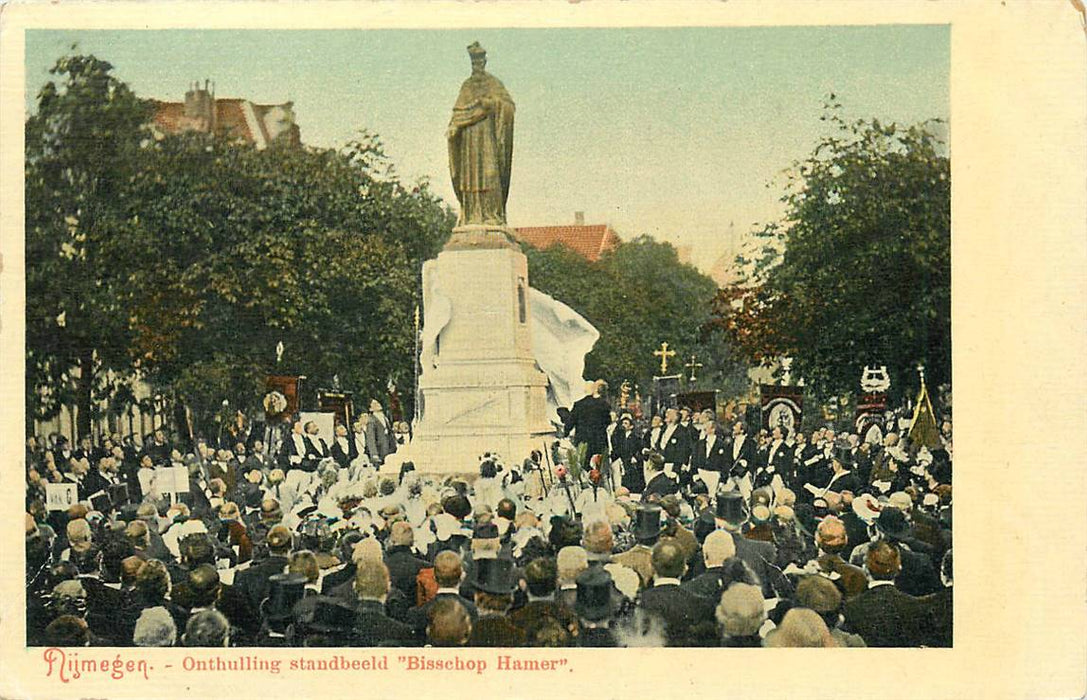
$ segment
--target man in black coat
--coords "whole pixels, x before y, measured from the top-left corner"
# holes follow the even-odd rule
[[[389,617],[386,613],[385,602],[390,590],[389,572],[384,563],[371,559],[363,559],[357,563],[355,582],[355,588],[358,598],[354,628],[354,636],[353,643],[366,647],[389,646],[415,646],[417,642],[409,625]]]
[[[931,610],[924,602],[897,589],[894,582],[901,567],[898,548],[885,541],[878,541],[868,548],[865,567],[871,579],[868,589],[847,602],[844,607],[845,624],[849,630],[860,635],[868,647],[916,647],[930,643],[934,636],[934,628]]]
[[[668,646],[677,647],[716,646],[715,602],[697,595],[681,587],[680,580],[686,569],[686,559],[683,551],[675,541],[665,539],[654,546],[652,556],[654,575],[653,586],[642,592],[638,606],[663,622]]]
[[[785,484],[794,484],[794,467],[792,451],[785,442],[783,429],[779,426],[774,426],[771,433],[771,441],[767,447],[764,463],[760,464],[753,485],[757,488],[768,485],[772,482],[774,475],[780,476]]]
[[[460,595],[460,585],[464,576],[461,556],[455,552],[447,550],[438,553],[434,560],[434,577],[438,587],[436,596],[422,606],[412,608],[408,611],[407,620],[419,638],[425,636],[426,627],[430,620],[432,611],[438,601],[446,599],[456,600],[463,606],[473,621],[478,617],[478,612],[473,602]]]
[[[410,524],[404,521],[393,522],[387,541],[384,560],[388,570],[392,586],[400,591],[411,600],[415,600],[418,573],[423,569],[429,567],[428,562],[418,558],[413,554],[412,547],[414,539],[413,529]]]
[[[632,417],[628,414],[624,414],[620,419],[619,425],[611,435],[611,460],[620,459],[624,470],[621,484],[633,493],[641,493],[645,486],[642,462],[642,439],[634,428]]]
[[[680,490],[676,480],[672,479],[664,470],[665,462],[663,456],[658,453],[651,453],[646,461],[646,473],[647,481],[641,500],[646,501],[654,494],[660,497],[676,493]]]
[[[346,426],[340,424],[335,427],[335,437],[331,449],[331,455],[340,468],[347,468],[350,464],[358,455],[357,448],[355,442],[349,434]]]
[[[604,454],[608,448],[607,428],[611,420],[610,406],[606,398],[607,383],[599,379],[593,385],[593,393],[576,401],[571,408],[568,433],[574,432],[573,440],[575,445],[587,444],[587,459],[596,454]]]
[[[791,586],[785,576],[774,564],[777,554],[773,543],[749,539],[743,536],[743,526],[747,519],[747,514],[742,495],[735,490],[719,495],[717,499],[716,522],[717,526],[732,535],[735,551],[735,556],[742,560],[757,576],[761,585],[764,597],[785,596],[791,592]]]
[[[674,407],[666,410],[664,420],[664,426],[659,437],[658,450],[663,457],[666,465],[671,463],[673,473],[680,478],[681,484],[691,457],[692,446],[691,435],[687,429],[679,425],[679,413]]]
[[[248,568],[238,572],[234,579],[234,587],[248,599],[252,610],[259,611],[261,603],[267,597],[270,586],[269,579],[273,575],[283,573],[288,563],[288,558],[292,545],[292,538],[289,529],[282,525],[276,525],[269,530],[266,539],[268,555],[265,559],[253,563]]]
[[[691,466],[692,476],[699,476],[706,485],[709,493],[714,494],[722,477],[727,476],[731,463],[728,445],[724,437],[718,434],[716,421],[712,419],[704,422],[703,426],[705,431],[705,435],[696,442],[691,457]]]

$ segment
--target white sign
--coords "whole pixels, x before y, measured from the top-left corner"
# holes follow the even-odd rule
[[[71,506],[78,502],[78,494],[77,485],[73,483],[50,483],[45,485],[46,491],[46,500],[47,510],[54,511],[66,510]]]
[[[189,493],[189,480],[187,467],[183,466],[177,467],[162,467],[154,469],[154,484],[159,494],[168,494]]]

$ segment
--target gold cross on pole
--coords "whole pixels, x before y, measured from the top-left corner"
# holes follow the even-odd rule
[[[654,356],[660,357],[661,367],[661,375],[663,376],[667,374],[667,363],[669,358],[675,356],[677,353],[673,350],[668,350],[668,342],[662,342],[661,348],[653,352]]]
[[[689,381],[693,382],[696,381],[696,370],[702,368],[704,364],[697,362],[696,355],[691,355],[690,361],[684,367],[690,371]]]

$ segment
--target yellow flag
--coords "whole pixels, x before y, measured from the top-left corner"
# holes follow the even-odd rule
[[[920,392],[916,404],[911,424],[908,432],[908,436],[911,443],[923,445],[928,448],[938,447],[940,443],[937,423],[925,385],[922,380]]]

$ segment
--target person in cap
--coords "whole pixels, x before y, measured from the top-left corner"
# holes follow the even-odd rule
[[[577,646],[589,648],[614,647],[619,646],[611,628],[617,599],[611,575],[604,567],[592,567],[583,572],[576,580],[576,598],[574,608],[579,620],[579,629],[577,637]]]
[[[572,608],[556,602],[555,595],[557,584],[557,567],[554,559],[542,557],[532,560],[525,568],[525,581],[527,586],[528,602],[522,607],[510,613],[508,620],[524,632],[527,646],[543,646],[542,633],[557,625],[565,640],[560,646],[571,646],[577,633],[577,619]],[[556,640],[549,639],[550,644]]]
[[[933,626],[928,606],[921,600],[903,592],[894,585],[901,568],[900,549],[884,539],[872,544],[867,551],[865,568],[870,579],[868,589],[845,603],[843,611],[847,629],[860,635],[868,647],[917,647],[925,644],[932,638]]]
[[[722,635],[721,646],[730,647],[761,647],[763,641],[759,632],[766,619],[766,611],[762,595],[758,586],[740,582],[734,582],[727,586],[720,596],[715,609],[715,617]]]
[[[644,588],[651,586],[654,572],[652,561],[652,548],[658,541],[663,530],[661,520],[662,509],[658,506],[648,505],[636,510],[633,533],[638,543],[631,549],[613,556],[612,560],[616,563],[626,566],[637,572]]]
[[[717,527],[729,533],[733,539],[736,554],[754,573],[760,583],[765,597],[773,597],[775,589],[787,589],[788,585],[784,578],[774,566],[776,559],[776,551],[772,543],[748,539],[742,535],[744,525],[747,521],[747,515],[743,497],[739,491],[733,490],[718,494],[715,515]]]
[[[683,550],[676,541],[667,540],[657,543],[652,550],[652,563],[654,570],[653,585],[642,592],[638,605],[641,610],[663,621],[668,647],[716,646],[717,636],[714,624],[714,604],[710,599],[699,596],[680,586],[680,580],[686,570],[686,558]]]
[[[513,561],[507,558],[500,558],[481,559],[476,562],[476,575],[473,583],[475,590],[475,604],[478,611],[478,617],[474,624],[467,646],[484,647],[511,647],[522,646],[525,641],[525,633],[509,621],[507,614],[513,603],[513,594],[517,587],[517,580],[514,574],[515,567]]]
[[[812,610],[821,616],[837,645],[841,647],[866,647],[863,639],[858,635],[846,632],[839,628],[842,622],[841,607],[843,599],[841,592],[834,582],[822,575],[810,575],[805,577],[797,584],[795,599],[797,606]]]
[[[418,643],[411,627],[407,624],[393,619],[386,614],[386,601],[390,591],[390,582],[388,569],[379,558],[368,558],[358,561],[354,587],[358,599],[354,626],[355,642],[360,646],[412,646]]]

